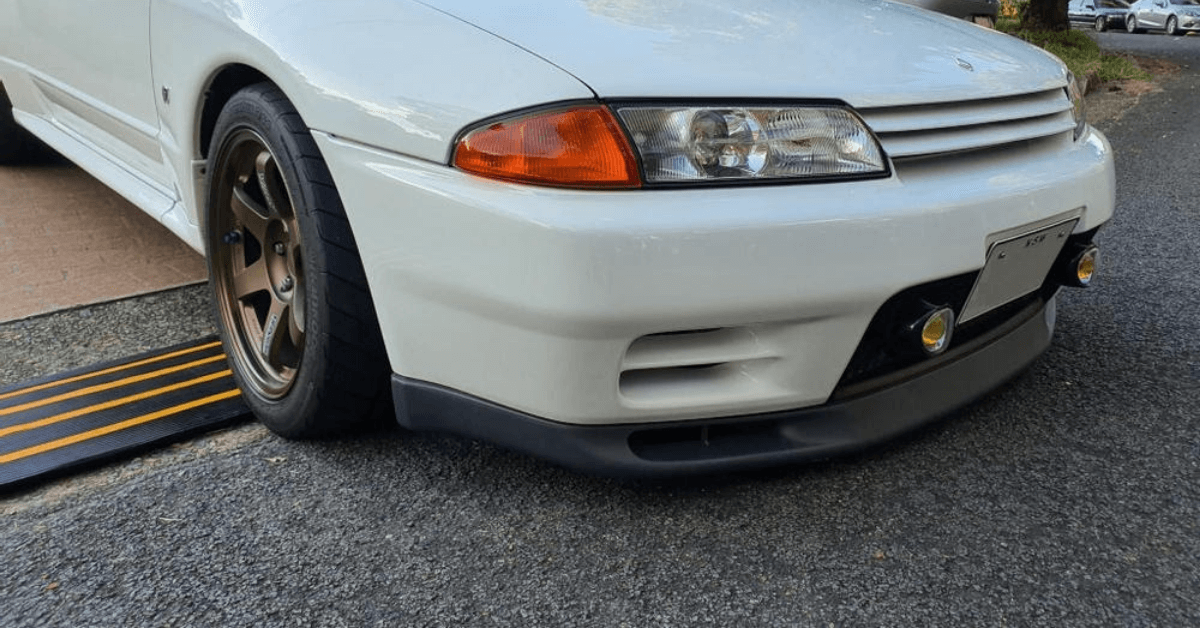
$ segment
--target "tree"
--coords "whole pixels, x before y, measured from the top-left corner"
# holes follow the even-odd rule
[[[1047,31],[1064,31],[1070,28],[1067,10],[1068,0],[1027,0],[1021,10],[1020,28],[1024,30]]]

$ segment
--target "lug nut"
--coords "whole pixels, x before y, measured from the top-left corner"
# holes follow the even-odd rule
[[[241,232],[237,230],[233,230],[225,234],[222,238],[222,242],[227,245],[238,244],[241,240],[242,236]]]
[[[291,291],[295,284],[294,280],[290,275],[284,278],[279,287],[280,292],[287,292]]]
[[[276,254],[283,257],[286,253],[286,248],[284,243],[280,242],[276,242],[273,246],[273,249]]]

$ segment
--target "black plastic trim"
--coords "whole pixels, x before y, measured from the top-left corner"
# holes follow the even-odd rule
[[[393,388],[398,422],[408,429],[449,432],[486,441],[588,473],[620,477],[664,477],[743,470],[827,458],[877,444],[939,418],[975,400],[1020,373],[1049,346],[1052,335],[1043,306],[1015,326],[944,362],[942,366],[849,398],[810,408],[745,416],[658,423],[580,426],[540,418],[435,384],[393,374]]]

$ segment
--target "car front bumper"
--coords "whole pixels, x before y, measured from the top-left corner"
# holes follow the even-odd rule
[[[614,477],[664,477],[745,470],[826,458],[875,445],[934,420],[974,400],[1020,373],[1049,346],[1056,318],[1056,298],[1033,301],[1001,327],[945,355],[888,378],[888,383],[811,408],[736,417],[664,423],[581,426],[551,421],[513,410],[451,389],[397,375],[393,377],[393,396],[404,427],[416,430],[446,431],[480,439],[542,458],[582,472]]]
[[[1195,32],[1200,31],[1200,17],[1186,16],[1180,16],[1178,19],[1178,29],[1181,31]]]
[[[535,188],[480,179],[445,167],[315,133],[347,208],[373,296],[392,367],[404,390],[439,391],[556,426],[565,434],[586,427],[674,424],[823,407],[835,394],[878,310],[900,291],[941,279],[977,272],[984,263],[990,236],[1066,212],[1079,218],[1073,233],[1091,232],[1112,216],[1115,183],[1110,148],[1101,134],[1091,131],[1077,142],[1038,143],[899,166],[890,178],[842,183],[602,192]],[[441,404],[412,401],[426,395],[401,391],[402,424],[480,434],[445,415],[441,424],[423,410]],[[982,380],[994,385],[1013,373],[1000,369]],[[1044,344],[1018,352],[1024,365]],[[921,415],[962,402],[937,402]],[[813,410],[845,417],[852,411]]]

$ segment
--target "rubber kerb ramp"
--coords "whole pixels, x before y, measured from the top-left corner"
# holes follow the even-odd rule
[[[214,336],[201,340],[6,387],[0,389],[0,492],[133,454],[248,419],[250,415],[233,380],[219,341]]]

